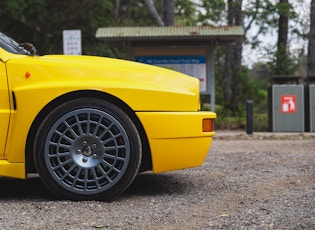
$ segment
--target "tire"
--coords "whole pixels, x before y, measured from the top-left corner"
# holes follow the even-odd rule
[[[34,159],[36,168],[44,184],[54,193],[59,197],[74,200],[110,200],[122,193],[132,182],[137,174],[140,166],[142,154],[142,148],[139,134],[135,126],[132,121],[121,109],[110,103],[99,99],[91,98],[82,98],[67,102],[59,106],[50,113],[47,116],[40,126],[35,138],[34,153]]]

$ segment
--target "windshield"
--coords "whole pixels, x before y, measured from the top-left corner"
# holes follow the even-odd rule
[[[15,41],[7,36],[0,32],[0,47],[1,47],[5,50],[12,53],[17,54],[28,54],[28,52],[21,46]]]

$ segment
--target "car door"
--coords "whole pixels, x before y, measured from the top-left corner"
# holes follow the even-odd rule
[[[1,58],[0,61],[0,159],[3,159],[7,137],[9,123],[10,115],[10,109],[9,96],[7,79],[6,72],[5,63],[1,61]]]

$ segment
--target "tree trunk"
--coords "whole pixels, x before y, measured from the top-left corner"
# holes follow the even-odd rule
[[[230,43],[226,45],[225,64],[225,69],[223,75],[223,97],[225,102],[230,103],[232,98],[231,86],[232,82],[232,74],[233,54],[233,44]],[[233,25],[234,23],[234,21],[233,0],[228,0],[228,13],[227,17],[228,21],[228,25]],[[229,105],[226,106],[230,107]]]
[[[155,7],[152,1],[153,0],[143,0],[147,6],[149,11],[154,19],[155,19],[156,23],[160,26],[164,26],[164,23],[157,12]]]
[[[311,3],[310,23],[310,31],[308,48],[308,52],[307,69],[307,76],[308,80],[312,80],[310,79],[311,77],[313,82],[315,79],[315,0],[312,0]]]
[[[120,2],[120,0],[115,0],[115,20],[117,21],[119,17]]]
[[[242,87],[242,84],[240,78],[240,74],[242,70],[242,48],[243,38],[239,38],[233,44],[231,43],[226,45],[225,67],[225,71],[223,77],[223,95],[225,102],[230,103],[225,106],[232,109],[236,112],[238,111],[240,106],[241,100],[240,96]],[[242,0],[228,0],[228,25],[238,25],[243,26],[242,9]]]
[[[241,104],[241,100],[242,82],[241,78],[242,70],[242,54],[243,38],[241,37],[235,41],[235,44],[233,48],[233,67],[232,90],[232,99],[233,111],[238,112],[240,108]],[[234,20],[235,20],[234,24],[238,26],[243,26],[242,5],[242,0],[235,0],[234,3]]]
[[[279,6],[279,10],[278,31],[278,39],[277,46],[276,59],[276,63],[275,74],[279,75],[282,74],[288,74],[288,70],[287,65],[288,65],[287,60],[287,48],[288,28],[288,19],[289,21],[288,13],[290,13],[286,10],[282,10],[286,7],[283,6],[288,3],[289,5],[288,0],[280,0]]]
[[[175,23],[175,11],[174,0],[163,0],[163,14],[164,22],[165,26],[173,26]]]
[[[234,47],[234,58],[233,63],[235,68],[241,69],[242,65],[242,53],[243,37],[239,37],[241,38],[237,39]],[[243,22],[242,7],[242,0],[235,0],[234,7],[234,12],[235,24],[237,26],[243,26]]]

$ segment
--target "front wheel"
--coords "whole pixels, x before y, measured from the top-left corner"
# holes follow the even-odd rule
[[[137,175],[141,161],[142,151],[141,143],[139,134],[131,119],[119,108],[108,102],[93,98],[85,98],[67,102],[59,106],[48,115],[39,128],[35,140],[34,154],[35,164],[39,174],[44,184],[54,193],[64,198],[75,200],[109,200],[122,193],[130,184]]]

